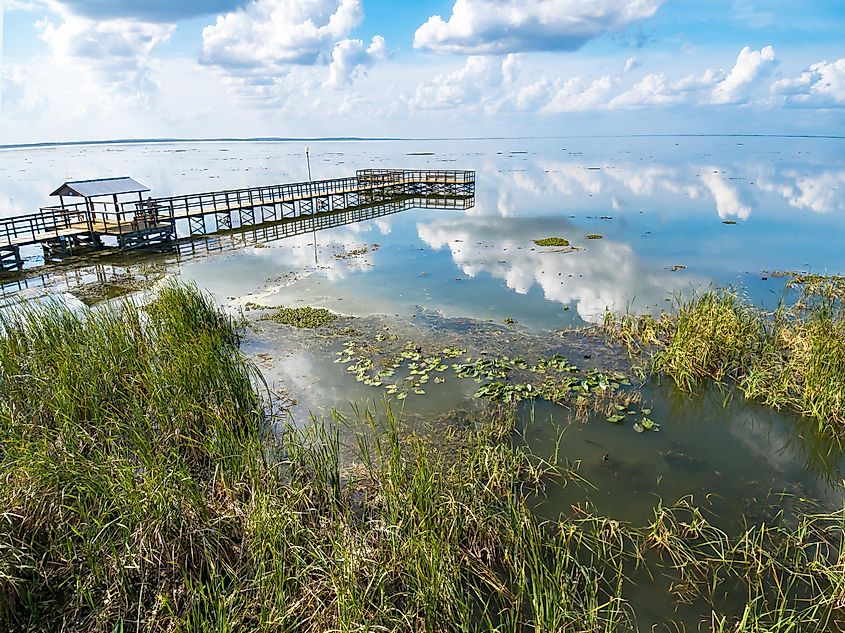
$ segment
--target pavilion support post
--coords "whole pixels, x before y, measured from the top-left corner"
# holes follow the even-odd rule
[[[118,232],[121,236],[123,232],[122,229],[122,224],[121,219],[120,208],[117,194],[113,194],[113,201],[115,209],[116,216],[118,228]]]
[[[93,206],[92,202],[90,198],[84,198],[85,202],[85,213],[87,226],[93,240],[94,234],[94,223]]]

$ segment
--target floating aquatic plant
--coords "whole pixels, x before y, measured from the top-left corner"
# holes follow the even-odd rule
[[[336,314],[324,308],[302,307],[293,308],[287,307],[281,308],[266,318],[275,322],[300,328],[317,328],[325,325],[337,319]]]
[[[338,355],[337,363],[346,365],[347,371],[355,375],[356,380],[371,387],[384,387],[387,394],[404,401],[409,395],[425,395],[424,387],[434,375],[433,384],[443,384],[448,379],[444,374],[448,372],[453,379],[474,381],[481,385],[475,392],[475,397],[503,403],[515,403],[523,400],[540,398],[557,403],[571,403],[581,410],[592,405],[596,409],[605,409],[620,401],[631,402],[637,399],[636,393],[625,391],[632,386],[630,380],[620,372],[607,372],[596,369],[582,371],[561,354],[554,354],[531,363],[520,357],[499,356],[475,358],[466,355],[467,350],[459,348],[445,348],[433,354],[425,354],[421,346],[409,340],[398,355],[385,354],[383,350],[372,345],[348,341]],[[514,379],[515,374],[524,379]]]
[[[535,245],[543,247],[565,247],[570,245],[569,240],[561,237],[548,237],[546,238],[538,239],[533,241]]]

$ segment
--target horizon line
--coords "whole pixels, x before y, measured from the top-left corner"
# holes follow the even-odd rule
[[[518,140],[605,138],[795,138],[844,140],[845,135],[757,133],[636,133],[634,134],[601,134],[533,136],[455,136],[433,137],[360,137],[356,136],[290,137],[261,136],[255,137],[168,137],[101,139],[66,141],[46,141],[27,143],[16,143],[0,144],[0,150],[45,148],[54,147],[133,144],[200,143],[248,143],[277,142],[281,143],[304,142],[385,142],[408,141],[443,141]]]

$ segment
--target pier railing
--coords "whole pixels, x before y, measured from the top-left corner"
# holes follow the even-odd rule
[[[12,248],[80,235],[101,236],[122,236],[174,225],[179,220],[267,207],[297,206],[298,212],[312,214],[327,210],[365,205],[394,198],[423,196],[428,195],[466,197],[474,194],[475,172],[456,170],[422,170],[367,169],[357,171],[353,177],[205,192],[120,203],[89,201],[83,204],[44,207],[37,213],[0,220],[0,248]]]
[[[233,250],[258,243],[262,243],[374,219],[416,208],[464,210],[474,207],[474,197],[443,197],[432,196],[423,198],[403,198],[334,213],[303,217],[292,220],[243,228],[239,231],[214,234],[199,240],[180,240],[161,247],[182,257],[202,256],[214,252]],[[110,260],[94,259],[90,267],[54,268],[23,276],[15,275],[7,279],[0,275],[0,299],[25,289],[60,284],[71,289],[91,282],[92,270],[99,281],[104,283],[125,274],[125,269],[122,264],[106,263]]]
[[[75,208],[45,208],[39,212],[0,220],[0,247],[8,247],[23,246],[58,237],[64,232],[81,223],[86,223],[88,216],[84,209],[80,210]]]
[[[267,186],[239,189],[233,189],[157,198],[153,201],[160,210],[165,210],[174,218],[186,217],[195,213],[207,213],[236,209],[270,205],[311,198],[352,192],[356,190],[359,184],[357,178],[343,178],[338,179]],[[127,205],[130,210],[142,203],[134,202]]]
[[[386,169],[366,169],[356,171],[356,179],[363,183],[400,184],[475,184],[475,172],[463,170],[408,170]]]

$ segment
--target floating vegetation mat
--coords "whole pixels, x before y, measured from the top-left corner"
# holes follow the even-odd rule
[[[647,417],[651,411],[640,407],[640,394],[627,375],[617,371],[605,371],[595,368],[581,370],[560,353],[530,361],[520,357],[490,356],[483,352],[477,357],[469,354],[466,348],[455,347],[427,350],[414,340],[401,343],[398,335],[379,333],[375,342],[346,341],[335,362],[346,366],[346,370],[354,375],[357,381],[375,388],[383,388],[386,394],[401,401],[412,395],[425,396],[429,386],[452,381],[472,381],[479,384],[473,396],[501,403],[513,403],[541,398],[555,403],[570,405],[578,412],[603,411],[609,422],[620,424],[629,419],[636,419],[634,428],[637,432],[659,430],[659,424]]]
[[[549,237],[541,239],[535,240],[533,241],[535,245],[543,247],[550,247],[554,246],[559,247],[565,247],[570,245],[569,240],[561,237]]]
[[[288,307],[279,309],[272,314],[263,318],[275,322],[300,328],[307,328],[311,329],[321,327],[334,321],[338,318],[336,314],[324,308],[302,307],[292,308]]]
[[[380,248],[380,244],[371,244],[373,245],[359,247],[354,249],[346,250],[342,252],[336,253],[332,256],[336,259],[343,260],[349,260],[357,258],[360,258],[369,253],[378,251]]]

